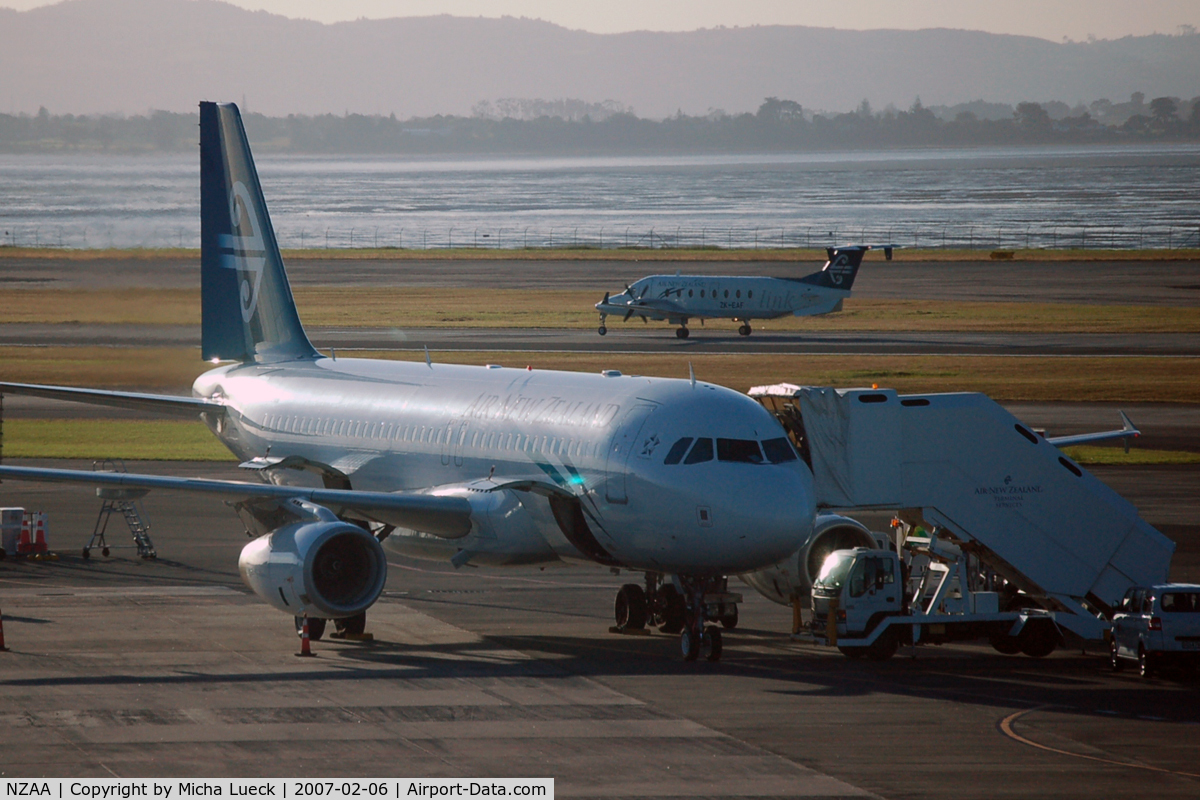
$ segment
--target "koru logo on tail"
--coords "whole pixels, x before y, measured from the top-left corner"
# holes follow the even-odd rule
[[[237,271],[240,304],[243,320],[248,323],[255,314],[266,257],[259,221],[248,188],[239,180],[232,187],[229,202],[232,234],[222,234],[218,235],[221,267]]]
[[[839,254],[826,268],[832,283],[836,285],[841,285],[844,279],[850,275],[852,271],[849,257],[844,254]]]

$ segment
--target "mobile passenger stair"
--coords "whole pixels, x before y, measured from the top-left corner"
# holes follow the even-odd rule
[[[155,559],[157,554],[149,534],[150,524],[146,515],[138,502],[149,490],[124,487],[107,487],[97,487],[96,492],[103,502],[91,537],[82,550],[82,558],[89,559],[93,549],[99,548],[102,555],[108,558],[112,548],[119,545],[110,545],[106,538],[107,527],[112,516],[117,515],[123,518],[130,532],[139,557],[148,560]],[[121,459],[106,459],[93,462],[93,471],[127,473],[127,468]]]
[[[1166,583],[1175,544],[1139,517],[1136,508],[984,394],[972,393],[901,395],[890,389],[840,389],[779,384],[752,389],[750,395],[776,414],[813,470],[816,506],[832,511],[889,510],[947,538],[976,564],[999,577],[1052,614],[1058,625],[1088,641],[1103,639],[1109,627],[1108,619],[1129,586]]]

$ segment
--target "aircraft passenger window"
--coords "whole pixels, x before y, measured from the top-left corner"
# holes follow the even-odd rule
[[[689,298],[692,297],[693,297],[693,290],[689,288],[688,293]]]
[[[700,297],[703,298],[705,297],[705,290],[703,289],[701,289],[700,293]]]
[[[768,461],[773,464],[778,464],[798,460],[794,450],[786,437],[781,437],[776,439],[764,440],[762,443],[762,448]]]
[[[736,297],[740,299],[741,295],[741,291],[737,289],[736,293]]]
[[[765,462],[757,440],[742,440],[717,438],[717,457],[721,461],[760,464]]]
[[[752,299],[753,295],[753,291],[748,289],[747,296],[748,299]]]
[[[727,289],[725,290],[724,291],[724,297],[727,298],[729,297],[729,293]]]
[[[678,440],[670,449],[664,461],[664,465],[674,465],[679,463],[688,447],[693,441],[692,437],[685,437]]]
[[[695,444],[683,462],[686,465],[694,464],[713,460],[713,447],[712,440],[707,438],[702,438],[697,440]]]

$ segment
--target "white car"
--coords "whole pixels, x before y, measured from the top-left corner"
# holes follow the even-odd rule
[[[1149,677],[1162,667],[1176,665],[1194,668],[1200,661],[1200,584],[1162,584],[1146,587],[1133,587],[1128,590],[1113,618],[1109,660],[1114,671],[1122,669],[1126,661],[1137,662],[1141,676]]]

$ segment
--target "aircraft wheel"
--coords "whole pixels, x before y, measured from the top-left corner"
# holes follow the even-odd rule
[[[1118,645],[1114,637],[1110,642],[1110,667],[1113,672],[1121,672],[1125,666],[1119,656]]]
[[[721,629],[714,625],[706,628],[702,636],[702,648],[706,654],[706,660],[710,662],[716,662],[720,660],[723,650],[723,643]]]
[[[742,336],[747,336],[751,335],[752,329],[748,323],[745,323],[738,328],[738,333]]]
[[[739,620],[738,606],[735,603],[726,607],[726,613],[720,617],[720,623],[723,628],[731,630],[737,627]]]
[[[692,662],[697,661],[701,648],[701,644],[695,631],[690,627],[685,627],[680,634],[680,645],[682,654],[685,661]]]
[[[686,604],[683,597],[672,584],[665,584],[659,590],[662,600],[662,611],[660,629],[663,633],[677,634],[684,628],[686,621]]]
[[[326,629],[326,620],[323,618],[308,618],[309,637],[310,641],[317,641],[321,640]],[[298,615],[295,619],[297,634],[300,637],[303,633],[303,627],[305,618]]]
[[[689,330],[686,327],[682,327],[676,330],[676,334],[677,338],[682,339],[687,339],[690,334]]]
[[[621,587],[617,594],[614,609],[615,618],[617,627],[622,630],[639,630],[645,627],[648,616],[647,602],[644,590],[638,584],[626,584]]]
[[[343,636],[350,635],[355,636],[363,634],[365,630],[365,623],[366,615],[364,611],[347,618],[334,620],[334,625],[337,633]],[[312,638],[310,626],[310,639]]]
[[[607,329],[605,325],[600,325],[598,328],[598,334],[601,336],[605,336],[607,332]]]
[[[110,550],[107,546],[101,549],[102,556],[107,557],[110,555]]]

